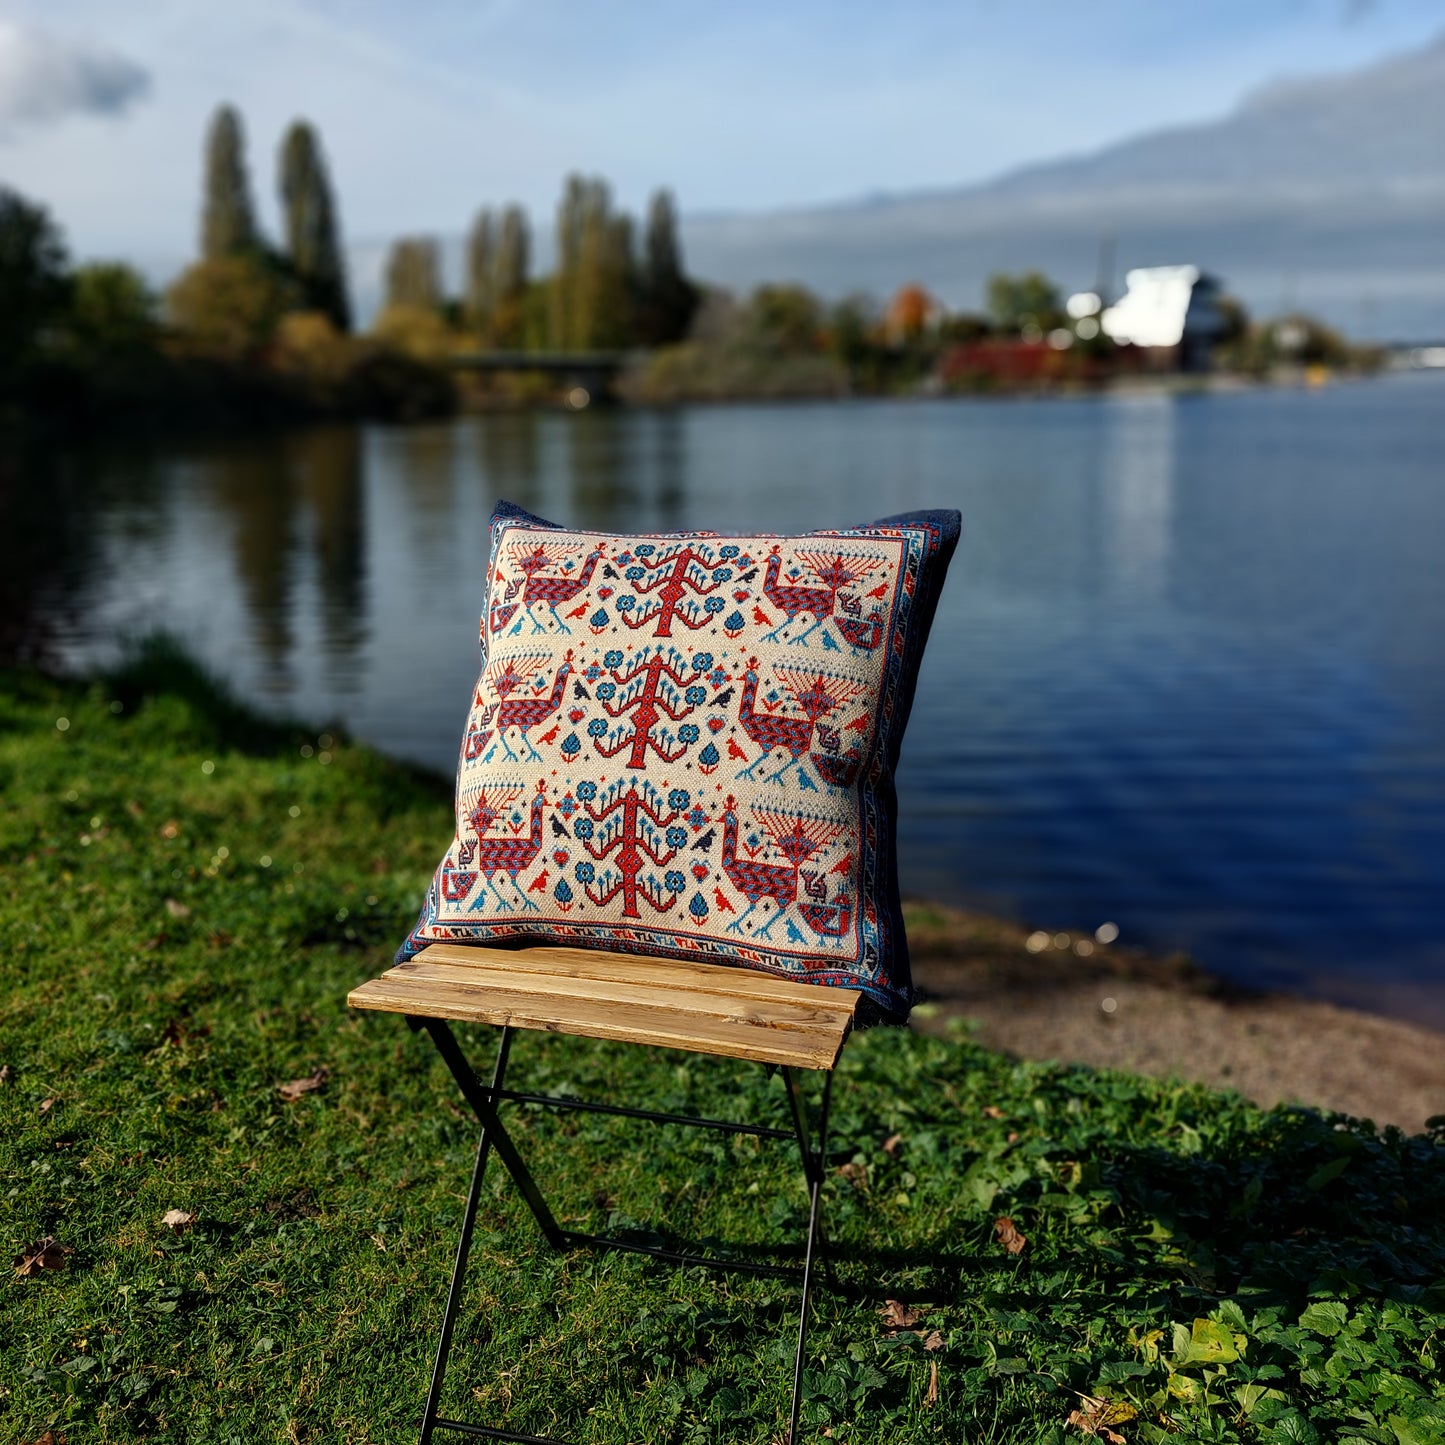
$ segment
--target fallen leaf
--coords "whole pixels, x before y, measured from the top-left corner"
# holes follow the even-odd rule
[[[1125,1423],[1137,1417],[1137,1410],[1126,1401],[1112,1401],[1080,1394],[1081,1408],[1070,1412],[1067,1423],[1075,1426],[1088,1436],[1101,1436],[1111,1445],[1127,1445],[1126,1437],[1109,1427]]]
[[[850,1161],[838,1167],[836,1171],[837,1175],[849,1181],[856,1189],[866,1182],[866,1170],[861,1166]]]
[[[165,906],[169,914],[175,919],[183,919],[189,916],[191,912],[191,908],[172,897],[166,897]]]
[[[173,839],[179,836],[180,832],[180,825],[175,819],[170,819],[161,825],[160,832],[161,836],[167,839]]]
[[[162,1225],[170,1227],[174,1232],[179,1233],[196,1222],[195,1214],[182,1210],[173,1208],[165,1212],[160,1221]]]
[[[1005,1116],[1003,1110],[997,1106],[992,1105],[984,1107],[983,1114],[987,1117],[993,1119],[1001,1119]]]
[[[192,1035],[206,1035],[210,1033],[209,1025],[194,1029],[185,1019],[171,1018],[161,1032],[161,1041],[174,1046],[180,1046]]]
[[[1016,1227],[1012,1217],[1000,1217],[995,1222],[994,1229],[999,1242],[1010,1255],[1019,1255],[1027,1244],[1027,1238]]]
[[[74,1252],[72,1248],[59,1242],[48,1236],[25,1248],[14,1260],[15,1273],[19,1278],[37,1274],[44,1270],[60,1270],[65,1268],[66,1257]]]
[[[329,1071],[322,1065],[312,1076],[295,1079],[277,1085],[278,1093],[285,1102],[293,1102],[310,1093],[320,1090],[326,1083]]]
[[[891,1156],[895,1156],[899,1146],[903,1141],[903,1136],[899,1133],[895,1133],[883,1142],[882,1146],[883,1150]]]
[[[883,1319],[886,1327],[892,1330],[908,1329],[915,1325],[922,1317],[920,1313],[912,1310],[896,1299],[888,1299],[878,1312]]]
[[[923,1403],[926,1408],[930,1408],[937,1403],[939,1397],[938,1380],[938,1360],[931,1361],[929,1385]]]
[[[8,1084],[12,1075],[11,1066],[8,1064],[0,1065],[0,1085]]]
[[[66,1445],[66,1437],[63,1433],[47,1429],[43,1434],[34,1441],[32,1445]]]
[[[1006,1143],[1011,1144],[1016,1143],[1021,1136],[1019,1133],[1011,1131],[1006,1135]]]
[[[46,1098],[41,1102],[38,1112],[42,1116],[49,1112],[59,1101],[58,1096],[51,1096]]]
[[[923,1346],[924,1350],[928,1352],[938,1352],[944,1350],[945,1342],[940,1332],[935,1330],[927,1334]]]
[[[133,818],[140,819],[144,814],[144,808],[136,799],[130,799],[125,804],[126,810]]]

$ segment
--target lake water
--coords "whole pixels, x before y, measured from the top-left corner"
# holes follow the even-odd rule
[[[0,555],[31,619],[76,664],[102,657],[117,636],[163,626],[179,634],[244,693],[274,708],[344,723],[385,750],[452,772],[474,671],[489,511],[503,496],[561,522],[589,527],[785,530],[851,524],[912,507],[959,507],[965,525],[921,680],[900,776],[904,889],[990,908],[1054,929],[1118,923],[1124,940],[1186,950],[1223,975],[1445,1021],[1445,384],[1426,375],[1309,391],[1034,401],[833,404],[488,416],[402,429],[331,427],[276,437],[63,457],[20,476],[21,503]]]

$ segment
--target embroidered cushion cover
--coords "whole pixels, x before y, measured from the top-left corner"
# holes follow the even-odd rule
[[[689,534],[626,536],[566,530],[502,502],[492,517],[487,609],[481,625],[483,665],[467,718],[456,787],[456,830],[398,962],[436,941],[494,945],[549,943],[746,966],[807,981],[859,988],[890,1017],[905,1014],[913,997],[897,882],[894,772],[923,648],[961,521],[957,512],[920,512],[849,529],[796,536]]]

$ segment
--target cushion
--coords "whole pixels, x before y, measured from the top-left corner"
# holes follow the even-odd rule
[[[805,981],[860,989],[886,1016],[905,1016],[913,996],[897,881],[895,771],[924,645],[961,522],[957,512],[924,512],[799,536],[681,533],[628,536],[564,529],[503,502],[493,515],[480,675],[468,711],[456,784],[456,830],[398,962],[437,941],[490,945],[547,943],[744,966]]]

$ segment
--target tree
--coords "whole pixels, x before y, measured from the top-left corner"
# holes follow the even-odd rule
[[[467,326],[481,338],[488,339],[491,334],[496,306],[497,248],[493,214],[489,208],[478,211],[468,236],[466,252],[466,282],[463,303],[463,313]]]
[[[768,355],[793,355],[814,353],[820,350],[823,330],[823,312],[818,298],[802,286],[793,284],[776,284],[757,287],[748,303],[745,322],[749,342],[756,349]]]
[[[884,332],[890,344],[896,346],[906,346],[917,342],[931,323],[937,319],[941,309],[937,301],[921,286],[914,282],[901,287],[889,303],[884,321]]]
[[[513,347],[521,345],[525,334],[531,246],[530,230],[525,214],[520,207],[512,205],[503,212],[495,260],[493,333],[496,345]]]
[[[440,307],[442,300],[439,251],[435,240],[423,237],[410,237],[397,240],[391,249],[386,268],[386,304],[388,308],[401,307],[435,311]]]
[[[201,254],[204,262],[254,253],[261,247],[255,219],[245,158],[245,144],[241,118],[233,106],[223,105],[216,110],[206,141],[203,209],[201,232]]]
[[[66,250],[59,231],[43,207],[29,202],[13,190],[0,186],[0,388],[9,383],[29,359],[43,327],[58,313],[66,297]]]
[[[604,180],[573,175],[567,181],[557,221],[557,268],[552,281],[552,342],[561,349],[584,350],[621,347],[631,342],[635,321],[636,277],[631,220],[613,213],[610,189]]]
[[[339,331],[349,330],[351,321],[343,255],[340,243],[333,192],[318,136],[308,121],[297,120],[289,127],[280,150],[279,187],[285,223],[287,256],[293,273],[300,284],[308,308],[324,313]]]
[[[128,265],[117,263],[96,263],[79,268],[74,274],[67,314],[67,328],[75,347],[89,357],[116,356],[134,352],[154,341],[156,326],[156,300],[141,275]]]
[[[663,189],[654,194],[649,207],[640,285],[638,339],[645,345],[665,345],[679,341],[686,335],[700,300],[700,291],[684,274],[678,237],[675,201],[670,191]]]
[[[1042,272],[1032,270],[1018,275],[996,273],[989,278],[986,290],[986,304],[991,317],[1001,331],[1033,337],[1033,332],[1042,333],[1063,324],[1065,318],[1061,309],[1058,288]]]
[[[227,362],[252,361],[271,341],[283,313],[296,307],[297,296],[293,285],[288,285],[286,278],[255,256],[233,255],[198,262],[181,275],[166,294],[166,310],[173,325],[198,349]]]

